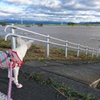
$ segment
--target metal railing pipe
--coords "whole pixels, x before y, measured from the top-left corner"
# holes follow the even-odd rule
[[[75,49],[77,50],[77,58],[79,55],[80,50],[85,51],[86,56],[88,52],[89,53],[92,53],[92,57],[93,55],[97,55],[98,58],[99,52],[100,54],[99,49],[95,49],[87,46],[85,46],[75,43],[68,41],[67,41],[57,38],[47,35],[41,34],[37,32],[32,31],[25,29],[15,26],[13,25],[15,24],[10,25],[7,25],[4,30],[6,33],[7,28],[11,27],[9,28],[11,28],[11,33],[10,33],[5,36],[5,40],[7,40],[7,37],[10,36],[12,37],[12,48],[15,48],[16,47],[16,43],[15,39],[16,35],[17,37],[21,37],[27,39],[36,40],[34,41],[42,42],[46,43],[46,53],[48,58],[49,56],[49,50],[50,46],[49,48],[50,44],[51,44],[63,47],[65,48],[65,57],[67,57],[68,48]],[[30,33],[38,35],[42,37],[45,37],[46,39],[46,41],[44,40],[33,38],[26,36],[28,37],[20,35],[16,34],[15,35],[15,30],[13,29],[16,29]],[[55,42],[51,42],[50,40],[53,40],[63,42],[63,44]]]

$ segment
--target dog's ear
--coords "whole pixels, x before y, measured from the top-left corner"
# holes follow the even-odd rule
[[[21,45],[27,43],[19,37],[17,39],[17,45]]]
[[[31,40],[27,42],[27,45],[28,49],[29,49],[34,41],[32,40]]]

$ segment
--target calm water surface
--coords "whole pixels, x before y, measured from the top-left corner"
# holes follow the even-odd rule
[[[38,32],[42,34],[48,35],[58,38],[65,40],[67,40],[71,42],[77,43],[82,45],[89,46],[94,48],[98,48],[100,45],[100,41],[95,41],[100,39],[100,26],[45,26],[41,27],[35,26],[28,27],[24,26],[18,26],[20,27],[31,30],[32,31]],[[7,34],[5,33],[4,32],[4,28],[5,28],[4,26],[0,26],[0,34],[1,36],[5,36]],[[24,32],[20,31],[16,29],[17,30],[15,30],[17,34],[21,34],[26,32]],[[40,38],[40,37],[35,35],[31,35],[31,37]],[[8,34],[10,31],[10,29],[7,29]],[[92,39],[95,38],[97,39],[94,41],[90,39]]]

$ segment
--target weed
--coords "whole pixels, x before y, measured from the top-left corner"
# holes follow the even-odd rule
[[[55,88],[58,92],[58,94],[56,96],[58,99],[59,95],[63,95],[65,97],[69,100],[95,100],[95,98],[91,96],[93,95],[89,94],[91,93],[87,94],[87,96],[83,95],[84,94],[79,94],[79,93],[64,85],[65,84],[55,82],[53,78],[46,79],[43,74],[41,74],[37,72],[33,72],[29,74],[27,72],[23,72],[23,74],[27,75],[29,77],[26,79],[30,80],[28,79],[33,79],[39,83],[42,84],[46,85],[50,85]]]
[[[96,58],[98,57],[94,56],[93,59],[89,53],[87,56],[82,52],[80,52],[80,56],[78,58],[76,55],[76,51],[70,50],[68,50],[68,55],[67,59],[64,55],[64,50],[60,48],[60,49],[55,47],[51,47],[50,50],[50,55],[47,59],[46,55],[46,47],[45,46],[37,45],[33,44],[31,48],[28,50],[27,54],[24,59],[25,62],[28,61],[36,59],[34,60],[40,60],[45,61],[45,59],[46,59],[52,60],[50,59],[55,60],[89,60],[87,61],[92,60],[100,60],[100,57]],[[9,39],[7,42],[6,42],[1,36],[0,39],[0,50],[6,50],[11,48],[11,43]]]

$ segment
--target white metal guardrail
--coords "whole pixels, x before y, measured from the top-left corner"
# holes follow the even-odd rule
[[[28,39],[34,40],[40,42],[46,43],[46,54],[48,58],[49,56],[49,52],[50,44],[51,44],[63,47],[65,48],[65,56],[67,59],[68,52],[69,47],[70,49],[74,49],[78,52],[76,52],[77,54],[77,58],[79,56],[80,52],[80,50],[85,52],[86,56],[88,53],[91,53],[93,58],[94,54],[95,55],[98,57],[100,53],[99,54],[99,49],[95,49],[87,46],[85,46],[78,44],[65,40],[60,39],[47,35],[41,34],[37,32],[32,31],[25,29],[15,26],[14,25],[13,23],[12,25],[8,25],[6,26],[4,31],[6,32],[6,30],[9,26],[11,28],[11,32],[5,36],[5,40],[6,40],[8,36],[12,36],[12,48],[15,48],[16,47],[16,43],[15,38],[16,36]],[[47,38],[45,39],[47,40],[43,40],[30,37],[21,35],[15,34],[15,29],[16,29],[26,32],[36,35],[43,37]],[[55,40],[59,42],[60,42],[62,43],[53,42],[50,40]]]

